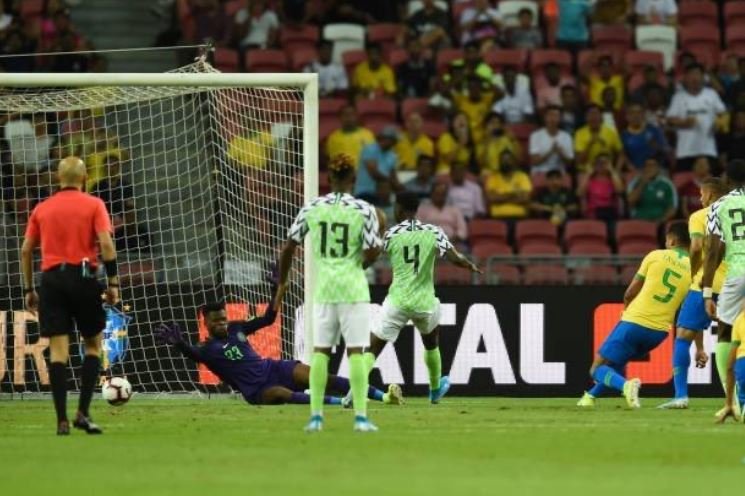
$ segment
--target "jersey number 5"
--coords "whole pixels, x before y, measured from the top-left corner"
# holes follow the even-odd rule
[[[733,241],[740,241],[745,239],[745,210],[741,209],[733,209],[728,211],[729,217],[733,222],[731,226],[732,234]]]
[[[349,225],[344,223],[336,223],[319,222],[321,229],[321,246],[320,251],[322,257],[339,258],[343,258],[348,255],[349,247]],[[337,247],[329,247],[328,239],[331,235],[333,238],[333,242]]]
[[[420,249],[419,245],[415,245],[411,247],[409,246],[404,246],[403,252],[404,256],[404,260],[406,263],[413,264],[413,272],[418,275],[420,263]]]
[[[664,303],[668,303],[674,296],[677,290],[676,286],[669,279],[681,279],[682,275],[670,269],[667,269],[664,274],[662,280],[663,285],[668,289],[668,293],[661,295],[654,295],[653,298],[657,301]]]

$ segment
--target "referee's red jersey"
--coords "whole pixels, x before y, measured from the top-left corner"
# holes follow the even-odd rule
[[[66,189],[58,192],[35,207],[30,217],[25,234],[28,238],[40,240],[42,259],[41,271],[44,271],[63,263],[72,264],[80,264],[84,258],[88,258],[94,266],[97,259],[97,235],[105,231],[112,232],[111,220],[105,205],[101,199],[74,189]]]

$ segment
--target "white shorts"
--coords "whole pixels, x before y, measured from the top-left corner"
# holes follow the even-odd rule
[[[379,329],[373,330],[373,334],[384,341],[391,342],[396,341],[402,328],[403,328],[410,320],[420,333],[425,335],[430,333],[439,325],[440,315],[440,303],[439,299],[435,299],[435,304],[431,312],[416,312],[404,311],[396,307],[389,302],[387,297],[382,306]]]
[[[723,284],[721,292],[718,297],[717,306],[717,318],[722,322],[729,325],[733,325],[736,318],[742,309],[743,299],[745,296],[745,277],[727,277]]]
[[[367,301],[357,303],[323,303],[314,305],[314,347],[331,348],[340,343],[339,338],[343,336],[346,347],[369,347],[370,305]]]

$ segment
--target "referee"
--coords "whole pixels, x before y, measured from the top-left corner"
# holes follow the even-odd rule
[[[69,435],[70,427],[66,412],[67,390],[67,366],[69,358],[69,337],[76,325],[85,342],[85,356],[82,366],[79,405],[73,425],[89,434],[99,434],[103,431],[90,419],[89,408],[94,388],[99,377],[101,346],[101,334],[107,321],[101,302],[102,289],[95,276],[98,264],[96,240],[99,244],[108,283],[104,293],[108,304],[117,304],[119,297],[115,246],[112,239],[112,226],[105,204],[99,199],[83,192],[86,181],[86,167],[81,159],[70,156],[60,161],[58,171],[60,190],[52,196],[35,207],[29,219],[21,252],[21,257],[26,309],[35,314],[38,310],[41,336],[50,338],[50,379],[57,420],[57,435]],[[42,272],[40,289],[38,294],[33,285],[33,250],[40,245],[42,258],[41,268]]]

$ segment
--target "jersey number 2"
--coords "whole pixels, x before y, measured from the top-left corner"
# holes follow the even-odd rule
[[[674,296],[677,290],[676,286],[670,281],[671,278],[676,279],[681,279],[682,275],[670,269],[667,269],[664,274],[662,280],[663,285],[668,289],[668,293],[661,295],[654,295],[653,298],[657,301],[664,303],[668,303]]]
[[[731,226],[732,234],[733,241],[740,241],[745,239],[745,210],[741,209],[733,209],[728,211],[729,217],[733,222]],[[737,217],[737,221],[735,221]]]
[[[406,263],[413,264],[413,270],[416,275],[419,271],[420,261],[420,249],[419,245],[415,245],[411,247],[405,245],[403,250],[404,256],[404,260]]]
[[[321,256],[333,258],[343,258],[348,255],[349,247],[349,225],[344,223],[336,223],[319,222],[321,229]],[[333,242],[337,247],[329,247],[328,238],[333,235]]]

